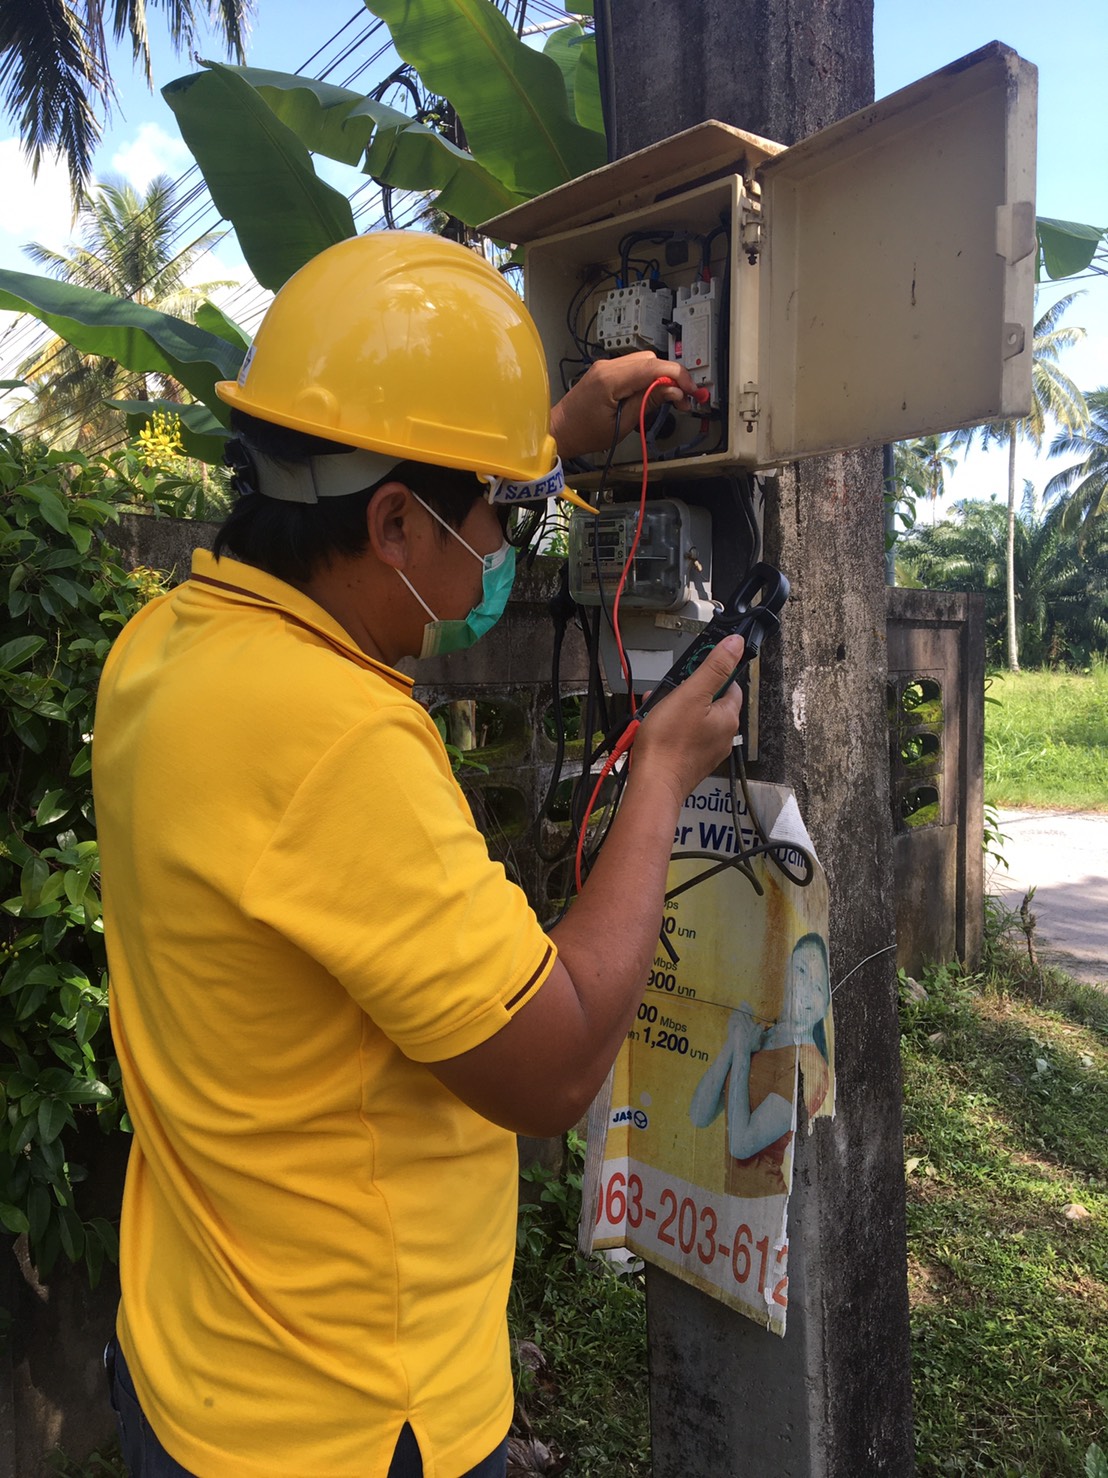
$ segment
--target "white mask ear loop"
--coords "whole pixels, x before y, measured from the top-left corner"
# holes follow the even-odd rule
[[[420,595],[406,575],[401,570],[397,569],[396,572],[433,622],[439,619],[428,604]]]
[[[480,563],[484,565],[484,558],[476,552],[469,543],[417,494],[409,489],[414,499],[453,537]]]

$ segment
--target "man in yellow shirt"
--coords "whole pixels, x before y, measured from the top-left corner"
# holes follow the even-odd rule
[[[742,648],[730,639],[643,724],[623,801],[597,865],[566,918],[547,934],[477,833],[437,732],[395,662],[466,646],[495,621],[510,591],[514,554],[504,538],[505,509],[557,490],[562,456],[602,448],[659,372],[677,381],[653,394],[677,399],[694,388],[684,371],[646,355],[595,367],[552,413],[539,336],[520,301],[478,255],[435,237],[387,232],[339,244],[305,267],[276,297],[236,383],[219,387],[234,412],[238,501],[211,556],[198,552],[189,581],[144,609],[123,632],[105,667],[96,720],[94,773],[116,1042],[135,1136],[125,1194],[113,1393],[128,1465],[144,1478],[498,1478],[513,1404],[504,1311],[514,1249],[515,1133],[554,1134],[577,1121],[606,1074],[640,1001],[660,920],[668,856],[681,799],[725,757],[739,720],[736,687],[715,700]]]

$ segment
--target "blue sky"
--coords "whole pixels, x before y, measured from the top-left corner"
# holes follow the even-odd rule
[[[994,39],[1006,42],[1039,67],[1038,214],[1108,226],[1108,7],[1103,0],[1071,0],[1056,16],[1043,4],[1022,0],[874,0],[876,93],[881,97]],[[190,163],[171,114],[156,90],[152,95],[131,68],[129,54],[120,53],[113,69],[120,99],[95,160],[95,173],[121,173],[143,187],[158,170],[179,175]],[[0,175],[4,179],[6,207],[0,226],[0,266],[28,269],[19,244],[33,238],[61,247],[70,228],[67,188],[62,171],[46,169],[32,186],[12,130],[0,125]],[[354,37],[370,18],[354,0],[260,0],[247,58],[254,65],[293,71],[353,16],[360,17],[345,35]],[[1085,390],[1108,384],[1108,277],[1077,284],[1084,290],[1064,321],[1087,328],[1087,340],[1064,357],[1063,366]],[[984,496],[1005,491],[1005,456],[972,457],[953,479],[952,496]],[[157,14],[150,15],[156,88],[192,68],[188,60],[174,56]],[[1037,462],[1029,450],[1021,453],[1020,476],[1032,477],[1040,487],[1059,464]],[[238,256],[230,245],[221,248],[203,276],[222,277],[236,273]],[[367,89],[384,72],[370,71],[357,83]],[[219,55],[214,42],[199,45],[200,54]],[[1040,297],[1040,311],[1053,296]]]

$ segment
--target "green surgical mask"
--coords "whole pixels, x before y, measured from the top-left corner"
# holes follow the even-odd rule
[[[431,618],[424,626],[423,641],[419,655],[421,659],[442,655],[471,647],[495,625],[504,612],[514,583],[515,571],[515,549],[505,540],[501,547],[489,555],[481,556],[415,492],[411,495],[483,566],[482,598],[463,620],[440,620],[401,570],[397,572],[415,598]]]

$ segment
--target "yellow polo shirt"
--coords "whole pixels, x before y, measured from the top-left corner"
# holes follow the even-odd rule
[[[514,1138],[454,1098],[423,1065],[457,1055],[492,1037],[541,986],[555,954],[520,890],[490,861],[431,719],[410,697],[410,680],[363,655],[337,623],[295,589],[251,567],[198,552],[190,581],[145,608],[124,630],[106,663],[95,722],[94,773],[115,1037],[134,1134],[122,1219],[120,1339],[148,1419],[170,1455],[201,1478],[384,1478],[401,1424],[412,1423],[429,1478],[454,1478],[484,1457],[506,1435],[513,1406],[504,1310],[513,1258],[517,1168]]]

